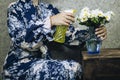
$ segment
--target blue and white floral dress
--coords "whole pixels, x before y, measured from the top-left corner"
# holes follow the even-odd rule
[[[3,66],[3,79],[6,80],[75,80],[77,76],[78,77],[81,77],[81,71],[82,73],[81,65],[77,62],[73,60],[55,60],[49,57],[48,52],[49,54],[49,52],[45,43],[53,41],[53,35],[55,32],[55,26],[51,27],[50,18],[50,16],[54,15],[59,13],[58,9],[54,7],[50,4],[40,3],[37,7],[33,5],[33,4],[32,0],[18,0],[10,5],[8,8],[8,16],[7,21],[9,33],[10,36],[12,41],[12,46],[11,44],[10,50],[5,60],[5,62]],[[76,40],[80,45],[85,40],[87,33],[78,29],[76,29],[72,26],[70,26],[66,34],[66,40],[65,44],[69,44],[70,45]],[[42,55],[45,55],[41,57],[38,57]]]

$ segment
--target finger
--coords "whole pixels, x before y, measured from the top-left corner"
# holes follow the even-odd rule
[[[103,23],[102,25],[98,26],[100,28],[101,27],[105,27]]]
[[[95,30],[97,31],[102,30],[107,28],[104,27],[100,27]]]
[[[104,30],[99,30],[101,31],[96,31],[95,33],[96,35],[106,32]]]
[[[71,21],[66,19],[65,18],[64,22],[69,24],[70,26]]]
[[[68,19],[66,20],[70,20],[70,23],[75,22],[75,20],[74,16],[70,13],[63,13],[63,18]]]
[[[107,37],[107,35],[105,35],[104,38],[105,40]]]
[[[69,13],[67,12],[65,13],[68,17],[69,16],[73,18],[75,18],[73,13]]]
[[[95,34],[101,34],[102,33],[107,32],[106,28],[103,28],[103,29],[96,31]]]
[[[105,37],[101,37],[101,40],[105,40],[107,37],[107,35],[103,36]]]
[[[68,16],[64,17],[68,20],[72,21],[70,22],[75,22],[75,18]]]
[[[68,26],[70,26],[70,24],[66,22],[64,22],[63,25]]]
[[[63,20],[62,24],[63,22],[63,25],[69,26],[70,24],[70,22],[66,20]]]
[[[105,32],[96,36],[98,37],[102,37],[108,34]]]

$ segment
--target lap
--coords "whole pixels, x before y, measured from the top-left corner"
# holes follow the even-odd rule
[[[58,60],[60,61],[56,60],[48,60],[38,59],[34,60],[24,59],[22,60],[17,63],[16,63],[12,66],[10,66],[12,67],[8,69],[5,71],[11,75],[9,78],[11,77],[11,79],[9,80],[12,80],[12,78],[16,78],[16,80],[22,80],[20,79],[25,80],[50,80],[48,79],[53,80],[69,80],[73,79],[77,76],[78,76],[82,75],[80,73],[82,72],[81,67],[81,65],[79,63],[72,60]]]

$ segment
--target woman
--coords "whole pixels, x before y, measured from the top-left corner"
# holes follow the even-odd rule
[[[79,42],[79,46],[82,47],[84,42],[87,37],[87,31],[82,31],[74,29],[75,28],[69,24],[74,21],[74,17],[72,13],[59,13],[58,9],[49,4],[46,4],[38,2],[38,0],[18,0],[18,1],[10,5],[8,9],[8,20],[7,20],[9,32],[12,42],[13,42],[9,52],[6,58],[3,68],[3,79],[6,80],[78,80],[80,79],[82,74],[81,73],[82,71],[80,63],[78,59],[77,60],[67,59],[68,58],[63,59],[59,59],[59,56],[54,59],[52,57],[52,52],[53,54],[55,49],[56,50],[55,46],[58,44],[57,49],[62,47],[64,44],[65,48],[67,48],[68,52],[65,53],[69,53],[69,48],[74,50],[73,51],[73,52],[77,50],[71,46],[72,42],[76,40]],[[70,26],[67,32],[66,37],[66,42],[63,44],[55,43],[54,45],[53,38],[53,33],[54,35],[56,25],[65,25]],[[103,28],[99,28],[96,30],[96,34],[103,39],[107,38],[106,37],[106,31],[105,27],[101,27]],[[81,51],[80,50],[76,53],[80,53]],[[61,53],[61,54],[65,51],[59,53]]]

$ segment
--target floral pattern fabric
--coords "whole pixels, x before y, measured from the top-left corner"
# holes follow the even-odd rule
[[[6,80],[76,80],[76,77],[81,77],[81,74],[82,70],[81,65],[77,62],[73,60],[53,60],[53,59],[49,57],[49,50],[48,50],[46,45],[44,44],[47,42],[53,41],[54,40],[53,36],[55,32],[55,26],[51,27],[50,18],[50,16],[52,16],[59,13],[58,9],[54,7],[50,4],[41,3],[37,6],[34,6],[32,0],[19,0],[11,4],[8,8],[8,16],[7,21],[9,33],[10,36],[12,41],[12,46],[11,44],[10,50],[7,56],[6,57],[3,67],[3,79]],[[66,39],[65,44],[72,45],[74,45],[72,43],[77,40],[79,45],[83,43],[86,39],[87,35],[87,31],[83,31],[75,28],[71,25],[66,33]]]

